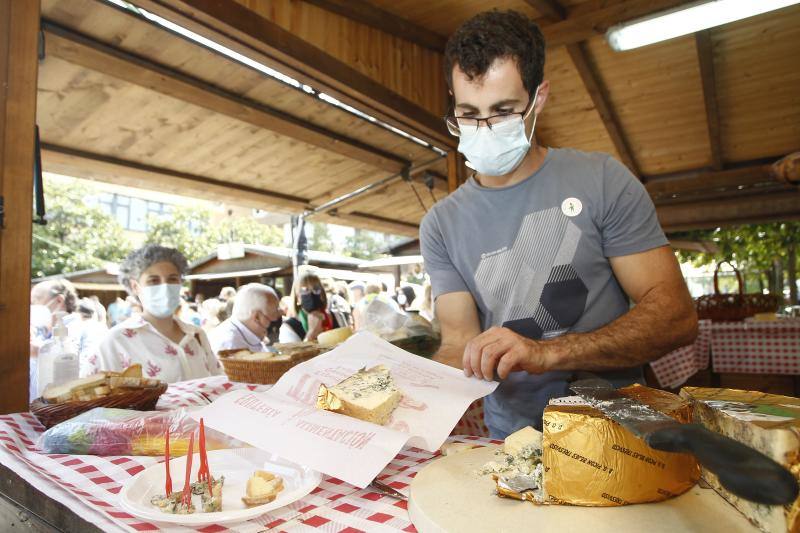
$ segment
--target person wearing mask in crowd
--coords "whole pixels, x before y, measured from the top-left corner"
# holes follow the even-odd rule
[[[108,307],[107,317],[109,326],[112,327],[126,319],[130,316],[132,311],[131,307],[127,301],[118,296]]]
[[[280,319],[280,313],[278,307],[279,300],[274,290],[269,286],[258,283],[250,283],[240,288],[234,299],[232,316],[224,321],[209,334],[210,343],[214,353],[218,353],[222,350],[245,349],[255,352],[262,352],[270,350],[266,346],[270,343],[266,338],[271,324]]]
[[[77,337],[77,347],[79,358],[79,370],[80,376],[87,376],[97,372],[99,367],[97,353],[98,346],[108,333],[108,328],[105,323],[97,320],[97,304],[93,299],[87,298],[83,298],[78,301],[77,312],[80,318],[77,327],[81,329]]]
[[[333,329],[347,326],[348,322],[342,315],[329,309],[327,296],[318,275],[306,273],[301,275],[292,290],[291,310],[290,311],[293,316],[284,321],[280,329],[279,339],[281,343],[305,341],[315,341],[320,333]]]
[[[236,289],[230,286],[226,286],[221,289],[218,299],[224,302],[232,301],[236,295]]]
[[[52,338],[52,332],[58,318],[62,318],[62,322],[67,328],[68,336],[73,345],[77,347],[81,330],[80,326],[80,318],[76,311],[78,298],[77,293],[72,283],[65,279],[57,279],[40,282],[31,288],[31,305],[29,383],[31,394],[35,395],[37,389],[38,361],[39,350],[45,342]]]
[[[348,287],[350,297],[349,298],[350,303],[352,308],[355,308],[357,305],[366,294],[366,284],[362,281],[357,280],[350,283]]]
[[[398,304],[403,311],[407,311],[411,306],[416,298],[416,294],[414,290],[411,286],[406,285],[397,288],[396,296],[396,300]]]
[[[208,332],[217,327],[222,321],[219,317],[224,310],[226,304],[218,299],[216,298],[210,298],[203,301],[200,309],[201,319],[201,327]]]
[[[338,316],[344,319],[347,325],[350,325],[351,321],[351,307],[346,297],[343,297],[339,292],[335,283],[329,280],[323,282],[329,302],[328,306],[331,311]]]
[[[142,305],[142,315],[135,315],[111,329],[98,348],[100,370],[120,371],[135,363],[141,364],[144,374],[150,378],[155,378],[169,383],[222,374],[221,366],[210,346],[205,332],[201,329],[183,322],[175,317],[181,302],[181,291],[182,277],[188,268],[187,260],[178,250],[152,244],[148,244],[128,255],[120,267],[119,281]]]

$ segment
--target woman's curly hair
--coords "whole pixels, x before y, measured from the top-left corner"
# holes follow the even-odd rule
[[[131,284],[130,281],[138,279],[145,270],[154,264],[161,262],[171,262],[182,276],[186,274],[188,270],[188,262],[181,252],[176,249],[153,244],[148,244],[131,252],[122,263],[119,269],[118,280],[125,287],[128,292],[132,294]]]
[[[525,88],[531,96],[542,81],[545,58],[545,43],[543,34],[535,22],[519,12],[511,10],[505,11],[492,10],[480,13],[467,21],[449,38],[445,51],[445,76],[449,87],[452,91],[453,68],[457,65],[471,80],[483,77],[496,58],[513,58],[516,62]]]

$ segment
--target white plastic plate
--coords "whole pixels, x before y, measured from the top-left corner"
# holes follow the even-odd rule
[[[121,508],[135,516],[149,521],[166,522],[194,526],[247,520],[287,505],[307,495],[320,484],[322,477],[320,473],[280,458],[270,453],[254,448],[227,449],[207,452],[211,474],[216,478],[225,475],[222,512],[205,513],[198,510],[194,514],[181,515],[164,513],[150,503],[151,497],[165,493],[165,468],[163,462],[149,467],[131,478],[124,484],[119,496]],[[247,479],[257,470],[265,470],[281,476],[284,481],[284,489],[273,502],[248,509],[240,498],[245,495]],[[182,490],[185,480],[186,456],[170,460],[170,469],[174,491]],[[199,454],[195,453],[193,458],[191,482],[196,481],[199,467]],[[194,496],[195,507],[199,506],[199,496]]]

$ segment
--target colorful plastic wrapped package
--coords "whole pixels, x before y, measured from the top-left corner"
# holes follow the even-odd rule
[[[170,450],[173,457],[183,456],[187,453],[190,434],[198,428],[198,423],[189,416],[186,408],[172,411],[142,411],[108,408],[95,408],[54,426],[41,435],[38,444],[43,453],[109,456],[131,455],[152,456],[164,456],[166,428],[170,429]],[[207,450],[243,447],[247,445],[213,430],[207,429]]]

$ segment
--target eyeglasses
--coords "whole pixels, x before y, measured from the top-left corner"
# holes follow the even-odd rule
[[[461,135],[461,127],[473,128],[478,128],[483,121],[490,129],[494,126],[512,119],[518,115],[524,120],[529,113],[531,108],[531,104],[533,100],[530,100],[523,111],[517,112],[512,112],[504,113],[483,118],[477,117],[469,117],[457,116],[452,112],[444,117],[448,130],[451,134],[457,137]]]

